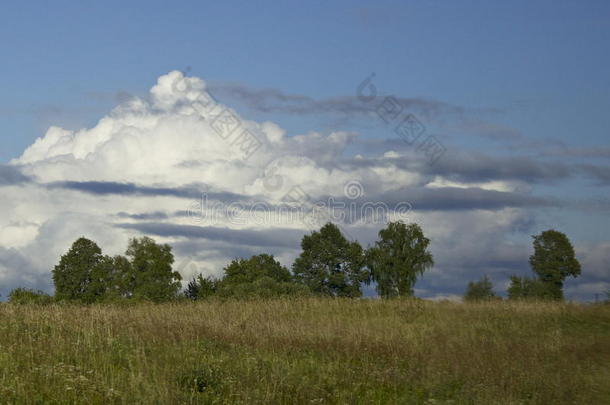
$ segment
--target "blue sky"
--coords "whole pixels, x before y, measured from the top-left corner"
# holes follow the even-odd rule
[[[547,165],[566,165],[570,176],[555,179],[549,173],[534,180],[526,173],[515,191],[571,203],[556,209],[532,208],[529,212],[539,226],[506,238],[523,242],[542,226],[557,227],[605,258],[608,222],[610,95],[610,2],[537,1],[491,2],[487,1],[323,2],[161,2],[56,2],[4,2],[0,14],[0,53],[2,57],[0,105],[0,162],[7,163],[17,158],[52,126],[73,130],[92,127],[114,107],[132,96],[145,97],[158,78],[173,70],[204,79],[216,97],[250,120],[275,122],[291,136],[316,131],[327,133],[337,130],[358,132],[359,138],[382,142],[395,136],[376,116],[356,116],[320,111],[293,113],[277,105],[265,110],[230,92],[231,85],[264,102],[279,103],[278,97],[262,99],[258,91],[266,89],[319,101],[354,96],[358,85],[373,71],[379,92],[407,99],[427,100],[443,111],[429,117],[420,117],[429,133],[440,139],[447,148],[446,160],[456,164],[467,155],[470,163],[480,154],[497,158],[497,169],[523,159]],[[342,155],[373,152],[359,143],[348,145]],[[610,277],[599,268],[591,282],[603,287]],[[52,219],[40,217],[35,223],[40,227]],[[601,201],[602,208],[591,209],[591,200]],[[481,181],[498,181],[492,174]],[[446,294],[457,293],[458,287],[448,289]],[[24,174],[36,172],[24,167]]]
[[[608,109],[610,102],[610,58],[607,48],[610,38],[610,5],[606,2],[405,2],[309,2],[306,7],[299,3],[188,2],[55,2],[51,7],[45,2],[5,2],[0,18],[3,61],[0,102],[2,113],[0,159],[5,161],[16,156],[55,118],[72,126],[91,124],[111,105],[89,97],[92,93],[145,92],[153,79],[169,70],[192,68],[192,73],[213,81],[237,81],[253,86],[278,88],[287,92],[319,97],[348,94],[369,72],[377,72],[380,86],[390,93],[432,98],[459,105],[506,110],[499,119],[533,137],[549,137],[592,146],[604,141],[610,124]]]

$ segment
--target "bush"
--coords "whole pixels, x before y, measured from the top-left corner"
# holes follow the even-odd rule
[[[218,281],[210,277],[204,277],[200,273],[198,276],[193,278],[188,284],[184,292],[184,297],[194,301],[208,298],[212,296],[216,293]]]
[[[470,282],[468,285],[467,290],[464,296],[465,301],[472,301],[491,300],[500,299],[496,295],[493,290],[493,285],[490,279],[485,275],[480,281],[474,282]]]
[[[507,291],[509,300],[548,300],[555,299],[554,295],[547,284],[538,279],[525,277],[511,276],[511,283]]]
[[[48,305],[54,302],[54,298],[48,294],[40,290],[27,289],[23,288],[18,288],[11,291],[8,298],[10,303],[17,304],[27,304],[44,305]]]

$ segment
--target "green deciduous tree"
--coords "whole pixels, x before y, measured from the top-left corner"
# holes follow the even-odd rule
[[[152,239],[148,237],[130,239],[126,255],[130,262],[128,270],[130,273],[123,275],[124,287],[124,291],[134,297],[159,302],[175,298],[180,288],[181,274],[172,270],[172,266],[174,259],[170,246],[166,244],[158,244]]]
[[[415,223],[407,225],[402,222],[398,221],[389,223],[386,228],[379,231],[379,239],[367,252],[367,263],[371,273],[371,279],[377,283],[376,289],[380,296],[386,298],[398,296],[411,296],[413,292],[413,287],[419,275],[423,274],[425,270],[433,266],[434,262],[432,254],[428,249],[430,240],[424,236],[422,229]]]
[[[217,285],[217,294],[222,297],[247,298],[267,298],[283,296],[301,296],[309,294],[309,289],[304,285],[295,283],[292,275],[288,269],[276,260],[272,255],[261,254],[253,256],[249,259],[237,259],[232,261],[229,265],[224,268],[224,278]]]
[[[53,270],[53,280],[56,292],[56,298],[60,300],[78,300],[88,303],[94,302],[104,295],[106,287],[105,284],[108,278],[108,258],[102,255],[102,251],[96,243],[88,239],[81,237],[75,241],[67,253],[61,257],[59,264]]]
[[[90,303],[102,300],[134,297],[151,300],[156,302],[174,298],[180,287],[181,274],[172,271],[173,256],[169,245],[156,243],[153,239],[146,237],[131,239],[126,253],[127,257],[121,256],[110,257],[103,255],[101,250],[95,242],[85,238],[78,238],[67,253],[61,257],[60,262],[53,270],[53,279],[56,290],[56,298],[60,300],[79,300],[86,303]]]
[[[486,274],[482,279],[476,282],[469,282],[464,298],[466,301],[470,301],[491,300],[500,298],[493,292],[493,284]]]
[[[279,282],[291,282],[292,276],[289,270],[278,262],[272,255],[262,254],[253,256],[249,259],[237,259],[232,261],[228,266],[224,268],[224,274],[223,283],[228,284],[236,284],[252,282],[263,277],[268,277]]]
[[[125,256],[117,255],[112,258],[110,265],[109,284],[106,293],[106,298],[110,299],[129,298],[133,296],[136,285],[136,278],[130,261]]]
[[[536,299],[549,299],[553,298],[553,294],[549,291],[548,286],[538,279],[525,277],[511,276],[511,283],[507,291],[509,300]]]
[[[358,297],[362,295],[361,288],[361,283],[369,279],[369,272],[364,268],[365,258],[363,250],[359,243],[355,241],[351,242],[344,237],[337,226],[331,223],[327,223],[321,229],[303,237],[301,244],[302,252],[293,265],[293,272],[297,280],[310,288],[313,293],[317,294],[341,297]]]
[[[581,274],[581,268],[580,264],[576,258],[573,247],[566,235],[561,232],[553,230],[547,230],[538,235],[533,236],[534,253],[529,260],[532,269],[540,281],[545,285],[548,292],[553,299],[563,299],[563,285],[565,278],[569,276],[576,277]]]
[[[35,290],[23,288],[16,288],[9,293],[8,299],[10,303],[17,304],[26,304],[47,305],[53,303],[54,300],[53,297],[44,292],[40,290]]]
[[[210,297],[214,295],[216,291],[218,282],[217,280],[209,277],[204,277],[200,273],[197,277],[193,277],[193,279],[188,283],[184,293],[186,297],[192,300],[199,300],[204,299]]]

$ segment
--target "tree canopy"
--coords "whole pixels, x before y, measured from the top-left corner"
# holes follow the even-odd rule
[[[464,298],[465,301],[475,301],[496,299],[500,298],[493,292],[493,285],[491,281],[486,274],[479,281],[475,282],[469,282]]]
[[[106,287],[105,282],[107,279],[107,258],[102,255],[102,251],[96,243],[86,238],[82,237],[74,242],[68,252],[61,257],[58,265],[56,265],[52,272],[56,293],[56,298],[60,300],[79,300],[88,303],[95,301],[104,295]]]
[[[82,237],[75,241],[67,253],[62,256],[59,263],[53,270],[53,280],[56,292],[55,297],[59,300],[76,300],[86,303],[90,303],[110,299],[135,297],[159,302],[175,297],[180,287],[181,275],[177,272],[172,271],[173,256],[169,245],[156,243],[151,238],[145,237],[131,239],[126,253],[127,257],[121,256],[110,257],[102,254],[100,247],[94,242]]]
[[[264,254],[260,254],[251,257],[250,259],[237,259],[232,261],[228,266],[224,268],[224,277],[223,282],[229,284],[236,284],[252,282],[263,277],[268,277],[278,282],[286,282],[291,281],[292,276],[289,270],[278,262],[272,255]]]
[[[310,292],[306,286],[295,283],[293,276],[287,268],[279,263],[272,255],[263,254],[253,256],[249,259],[237,259],[232,261],[229,265],[224,268],[224,278],[217,283],[217,294],[222,297],[263,298],[267,298],[283,296],[299,296],[308,295]]]
[[[377,283],[376,289],[380,296],[387,298],[398,296],[412,296],[413,288],[418,276],[423,274],[427,269],[433,266],[434,262],[432,254],[428,249],[430,240],[424,236],[422,229],[415,223],[407,225],[400,221],[388,223],[387,227],[378,232],[379,239],[367,252],[367,263],[371,273],[371,279]]]
[[[530,257],[529,261],[533,271],[544,285],[552,298],[557,299],[563,299],[563,285],[565,278],[569,276],[576,277],[581,274],[581,267],[579,261],[576,259],[574,249],[566,235],[561,232],[554,230],[547,230],[538,235],[533,236],[533,240],[534,254]]]
[[[216,293],[218,285],[218,280],[208,277],[204,277],[201,273],[198,276],[193,278],[187,285],[184,292],[185,297],[193,301],[198,300],[204,299],[212,296]]]
[[[301,241],[302,251],[292,265],[292,272],[269,254],[260,254],[247,258],[235,258],[223,270],[223,276],[218,279],[197,275],[188,283],[181,297],[196,300],[213,296],[226,297],[265,297],[319,295],[334,297],[361,297],[363,283],[375,282],[378,294],[383,298],[413,295],[413,289],[418,277],[434,265],[433,256],[429,249],[430,241],[417,223],[390,222],[378,232],[378,239],[366,252],[357,241],[348,241],[336,224],[328,223],[318,230],[304,236]],[[112,257],[105,255],[95,242],[84,237],[77,239],[52,270],[56,293],[54,298],[60,300],[76,300],[84,303],[133,298],[160,302],[178,298],[182,276],[172,269],[174,258],[171,247],[145,236],[130,239],[125,254]],[[563,299],[563,282],[568,276],[577,277],[581,272],[581,266],[575,256],[574,248],[565,234],[554,230],[548,230],[533,236],[534,253],[528,258],[535,278],[512,276],[508,292],[509,299]],[[489,277],[485,276],[478,281],[469,283],[464,296],[465,300],[498,299]],[[15,289],[10,297],[13,302],[46,302],[52,298],[39,291]]]
[[[553,298],[552,294],[549,290],[547,285],[545,285],[540,279],[525,277],[519,277],[514,275],[510,277],[511,282],[507,291],[509,300],[538,299],[548,299]]]
[[[357,241],[350,242],[342,234],[338,227],[331,223],[326,223],[321,229],[303,237],[301,244],[302,252],[293,265],[293,272],[297,280],[309,287],[314,294],[338,297],[358,297],[362,295],[361,283],[369,279],[369,273],[365,266],[365,257],[363,249]]]
[[[130,239],[126,255],[130,260],[130,264],[129,271],[132,273],[126,278],[131,284],[132,291],[127,292],[137,298],[142,298],[157,302],[175,298],[181,286],[180,280],[182,279],[180,273],[172,270],[172,266],[174,259],[170,246],[166,244],[158,244],[152,239],[148,237]]]

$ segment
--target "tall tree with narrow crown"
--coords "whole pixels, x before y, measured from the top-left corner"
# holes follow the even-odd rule
[[[579,261],[576,259],[574,249],[566,235],[561,232],[554,230],[547,230],[538,235],[533,235],[533,241],[534,253],[529,260],[531,266],[534,273],[536,273],[539,279],[546,287],[552,298],[559,299],[563,299],[563,285],[565,278],[569,276],[576,277],[581,274],[581,267]]]
[[[129,269],[133,274],[126,279],[132,280],[133,296],[137,298],[142,298],[157,302],[168,300],[176,297],[181,285],[180,284],[181,276],[178,272],[172,271],[172,266],[174,259],[170,246],[166,244],[158,244],[152,239],[148,237],[134,238],[130,240],[126,254],[130,261],[131,265]]]
[[[380,296],[387,298],[399,296],[413,296],[413,287],[418,277],[434,264],[433,257],[428,248],[430,240],[424,236],[422,229],[415,223],[407,225],[400,221],[388,223],[387,227],[379,231],[379,239],[367,252],[367,263],[371,273],[371,279],[377,283],[376,289]]]

